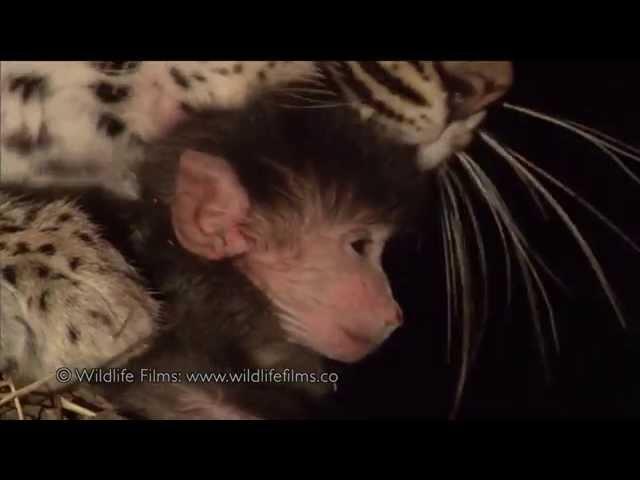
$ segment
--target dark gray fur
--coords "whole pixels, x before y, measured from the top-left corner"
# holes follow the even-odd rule
[[[254,207],[268,209],[288,200],[286,183],[270,162],[275,162],[327,189],[332,186],[341,201],[348,202],[355,215],[365,207],[376,214],[380,221],[398,224],[417,192],[424,192],[422,179],[412,161],[415,151],[399,145],[383,144],[347,110],[328,115],[294,109],[278,109],[276,100],[268,99],[240,112],[213,112],[199,116],[190,123],[180,127],[165,141],[151,147],[140,176],[143,194],[141,200],[123,200],[97,188],[74,192],[70,190],[32,190],[30,194],[40,199],[72,196],[102,229],[104,237],[121,252],[158,293],[164,307],[162,316],[165,325],[150,351],[127,365],[135,373],[142,367],[175,372],[204,371],[241,371],[245,369],[271,368],[320,373],[323,369],[323,358],[301,347],[287,342],[271,303],[230,261],[210,262],[193,256],[179,246],[169,221],[168,206],[175,179],[177,156],[187,148],[222,155],[232,164]],[[101,385],[102,392],[125,413],[145,418],[207,418],[207,409],[190,401],[194,396],[210,398],[212,403],[221,402],[262,418],[305,418],[332,388],[330,384],[230,384],[218,385],[154,384],[138,382],[134,384]],[[27,194],[22,186],[14,193]]]

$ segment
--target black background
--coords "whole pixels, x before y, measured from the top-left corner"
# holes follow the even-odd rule
[[[503,255],[491,220],[478,199],[479,215],[489,248],[491,313],[479,359],[471,369],[458,418],[597,418],[640,417],[640,291],[639,286],[640,256],[558,189],[549,188],[571,215],[595,251],[624,308],[627,328],[623,330],[586,260],[550,208],[548,220],[543,218],[500,158],[476,140],[470,152],[496,182],[531,242],[570,291],[564,293],[546,276],[545,281],[552,296],[560,342],[560,353],[554,352],[548,327],[545,331],[550,376],[544,368],[521,280],[514,268],[514,298],[511,309],[505,314]],[[404,308],[407,322],[381,350],[359,365],[340,370],[339,406],[346,417],[446,418],[451,407],[459,366],[445,363],[445,326],[446,318],[443,264],[437,205],[434,203],[420,236],[406,236],[393,242],[384,258],[396,295]],[[515,63],[515,84],[506,101],[586,124],[640,147],[640,126],[637,115],[640,111],[640,62],[526,61]],[[484,127],[501,140],[562,180],[588,199],[639,243],[640,239],[640,187],[626,177],[616,165],[595,147],[557,127],[496,107]],[[627,163],[640,176],[640,164]]]

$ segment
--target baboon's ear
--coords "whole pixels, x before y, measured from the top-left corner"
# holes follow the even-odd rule
[[[247,251],[249,244],[239,227],[246,220],[249,209],[249,199],[246,191],[239,181],[231,165],[222,157],[191,150],[187,150],[180,156],[176,185],[175,199],[172,205],[172,220],[177,239],[185,249],[197,255],[213,260],[219,260],[241,254]]]

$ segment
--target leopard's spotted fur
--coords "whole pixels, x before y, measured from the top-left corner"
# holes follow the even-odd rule
[[[0,371],[9,375],[19,384],[34,382],[51,374],[61,367],[75,369],[99,367],[132,347],[143,347],[145,339],[153,333],[160,307],[144,287],[145,283],[118,251],[102,238],[99,230],[81,210],[70,201],[57,200],[49,204],[19,199],[0,193],[0,354]]]

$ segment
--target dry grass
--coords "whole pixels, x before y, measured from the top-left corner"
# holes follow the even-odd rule
[[[0,376],[0,420],[76,420],[99,419],[122,419],[115,412],[112,406],[105,400],[83,385],[74,389],[60,393],[52,393],[41,386],[47,379],[17,391],[10,378]]]

